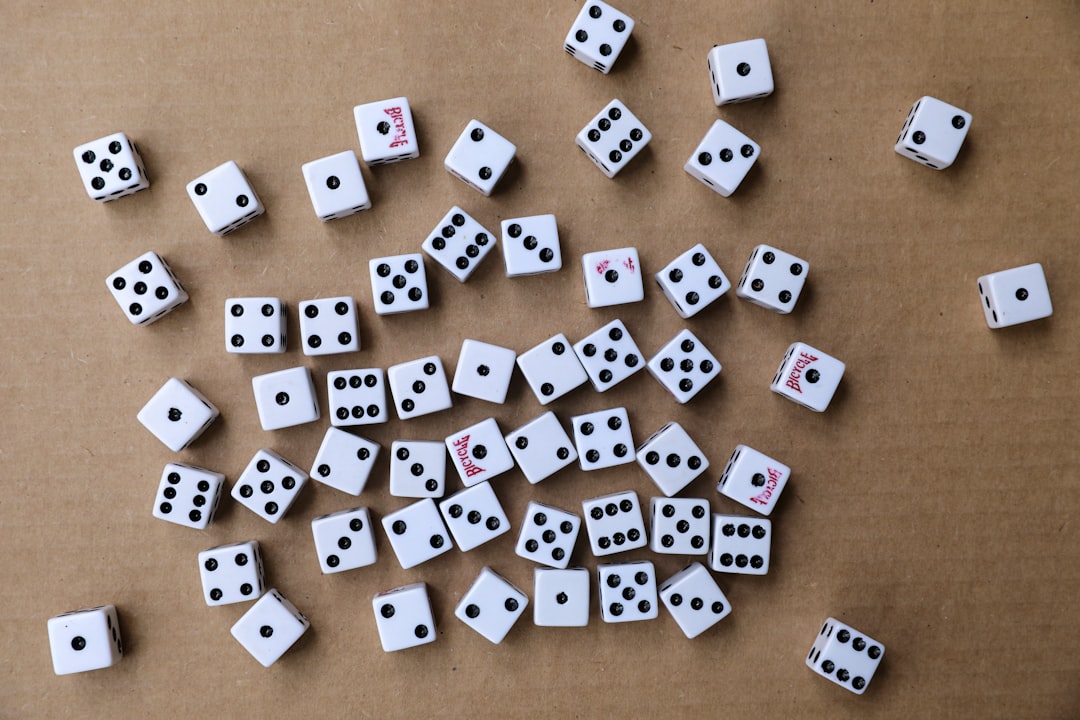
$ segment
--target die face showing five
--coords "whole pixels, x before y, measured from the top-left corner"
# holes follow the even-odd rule
[[[550,568],[535,568],[534,573],[534,592],[533,596],[534,622],[535,626],[556,627],[584,627],[588,625],[590,604],[590,572],[585,568],[556,569]]]
[[[453,545],[444,522],[434,501],[430,498],[426,498],[382,517],[383,527],[402,569],[408,569],[434,558],[452,549]]]
[[[894,147],[896,153],[936,170],[942,170],[953,164],[965,139],[971,123],[972,116],[964,110],[929,96],[924,96],[915,102],[909,112]]]
[[[601,617],[603,621],[609,623],[620,623],[655,619],[658,615],[657,588],[654,565],[647,560],[626,563],[614,564],[602,564],[597,567]]]
[[[672,422],[663,426],[637,448],[636,460],[662,492],[669,497],[675,495],[708,469],[710,465],[708,459],[689,435],[678,423]]]
[[[736,291],[737,296],[765,308],[781,314],[790,313],[798,300],[808,275],[809,262],[771,246],[762,244],[755,247],[741,276]]]
[[[455,610],[456,617],[494,644],[500,644],[528,606],[528,596],[489,568],[485,566],[476,580],[462,598]]]
[[[574,22],[564,42],[565,51],[583,63],[607,74],[625,46],[633,30],[635,23],[633,19],[601,0],[587,0]]]
[[[565,335],[559,333],[518,356],[517,361],[518,366],[540,404],[545,405],[584,384],[588,379],[588,375],[578,359]]]
[[[577,460],[577,452],[570,438],[553,412],[549,411],[510,433],[505,438],[506,443],[518,466],[531,484],[536,484]]]
[[[157,253],[149,251],[117,270],[107,278],[106,285],[132,325],[150,325],[188,300],[188,295],[175,276],[170,266]]]
[[[359,495],[365,487],[379,455],[380,447],[377,443],[331,426],[327,431],[312,466],[311,477],[323,484],[354,496]]]
[[[863,694],[881,662],[885,649],[883,644],[830,616],[825,621],[808,655],[806,663],[813,671],[856,694]]]
[[[652,498],[650,502],[651,534],[650,549],[658,554],[703,555],[708,554],[711,516],[708,500],[700,498]]]
[[[387,371],[388,382],[398,416],[402,420],[408,419],[448,409],[453,406],[450,391],[441,359],[437,356],[431,356],[392,366]]]
[[[769,568],[771,541],[771,520],[741,516],[714,514],[712,522],[712,540],[709,556],[709,565],[713,571],[727,573],[761,575],[767,574]]]
[[[732,612],[730,603],[708,571],[701,563],[695,562],[662,583],[659,589],[659,597],[687,638],[697,637]]]
[[[299,306],[300,329],[304,354],[310,356],[333,354],[356,351],[360,349],[356,303],[352,297],[346,296],[301,302]]]
[[[51,618],[47,622],[47,626],[54,671],[57,676],[105,668],[114,665],[122,658],[123,648],[116,609],[112,604],[65,613]]]
[[[611,467],[633,462],[636,457],[630,426],[625,408],[620,407],[572,417],[572,425],[575,443],[579,457],[579,464],[582,470],[593,470]]]
[[[496,185],[514,159],[516,151],[515,145],[489,127],[475,119],[470,121],[445,158],[444,165],[447,171],[486,196],[490,196]]]
[[[422,244],[422,249],[434,260],[458,280],[463,283],[468,279],[495,245],[495,237],[467,213],[458,206],[453,206]]]
[[[365,507],[359,507],[321,516],[313,519],[311,525],[314,542],[321,569],[324,574],[331,574],[374,564],[377,559],[377,551],[369,510]]]
[[[301,366],[252,377],[252,387],[261,426],[266,431],[281,429],[319,420],[320,414],[313,382],[308,368]]]
[[[434,642],[437,636],[434,620],[428,596],[426,584],[421,582],[408,585],[379,593],[373,598],[373,608],[382,647],[385,652],[392,652]]]
[[[789,347],[775,375],[771,385],[772,391],[794,402],[817,412],[823,412],[828,406],[834,395],[845,370],[844,363],[804,343],[796,342]]]
[[[458,492],[440,502],[439,506],[447,526],[460,550],[466,552],[509,531],[510,527],[507,517],[490,483],[483,482]]]
[[[505,403],[517,355],[514,350],[471,339],[464,339],[460,352],[452,386],[453,392],[499,404]]]
[[[596,308],[641,301],[645,298],[640,262],[636,248],[628,247],[585,254],[582,259],[584,281],[587,305],[591,308]]]
[[[774,91],[774,82],[765,39],[758,38],[729,44],[713,46],[708,55],[708,66],[714,101],[717,106],[746,101],[767,96]]]
[[[646,126],[618,99],[614,99],[576,135],[576,143],[602,172],[609,178],[613,178],[619,172],[650,142],[652,135]]]
[[[384,423],[389,420],[389,416],[386,398],[386,384],[384,371],[379,367],[331,372],[327,374],[329,412],[331,424],[335,426],[351,426]]]
[[[625,491],[584,501],[582,505],[591,548],[594,555],[600,557],[646,546],[648,540],[637,495],[632,491]]]
[[[515,553],[519,556],[554,568],[565,569],[569,564],[581,525],[581,518],[573,513],[531,501],[527,507],[519,536],[515,548]]]
[[[316,160],[302,165],[302,172],[316,216],[323,222],[348,216],[371,208],[371,201],[355,153],[349,150]]]
[[[676,258],[667,266],[655,275],[655,279],[667,298],[682,318],[692,317],[722,296],[731,286],[729,281],[712,256],[703,244],[697,244]]]
[[[684,166],[686,172],[723,197],[728,197],[734,193],[760,155],[760,145],[729,124],[721,120],[716,120],[707,132]]]
[[[754,449],[744,445],[737,445],[722,474],[717,486],[717,492],[767,517],[774,508],[791,474],[790,467]]]
[[[205,601],[208,606],[215,606],[257,600],[263,592],[263,563],[259,546],[256,540],[214,547],[198,553],[198,563]]]
[[[187,193],[209,231],[222,237],[245,225],[264,212],[265,210],[240,167],[233,161],[228,161],[187,184]]]
[[[443,443],[431,441],[413,441],[399,440],[392,443],[391,450],[390,479],[390,494],[397,497],[434,498],[442,497],[445,492],[446,469],[445,448]]]
[[[270,297],[252,297],[250,298],[230,298],[225,301],[225,347],[227,352],[237,354],[275,354],[285,352],[287,344],[287,311],[285,303],[280,298]]]
[[[371,279],[374,311],[380,315],[394,314],[425,309],[429,308],[429,296],[425,270],[422,255],[418,253],[376,258],[369,261],[369,270]]]
[[[634,374],[645,366],[640,350],[622,321],[617,319],[602,327],[574,345],[574,350],[597,392],[604,392]]]
[[[501,241],[506,277],[517,277],[558,271],[562,266],[561,249],[555,215],[546,214],[533,216],[503,220],[501,224]]]
[[[218,409],[204,396],[187,382],[177,378],[170,378],[155,394],[140,411],[137,416],[138,421],[165,445],[175,452],[185,448],[201,435],[219,414]]]
[[[76,147],[73,154],[85,189],[90,198],[100,202],[108,202],[148,188],[150,184],[143,162],[135,144],[123,133],[118,132]]]
[[[362,157],[369,166],[392,163],[419,156],[419,148],[410,106],[406,97],[400,97],[359,105],[354,108],[354,117],[357,128]]]
[[[648,362],[649,372],[672,394],[679,403],[686,403],[695,396],[721,372],[721,365],[698,338],[690,330],[683,329]]]
[[[308,479],[308,475],[297,466],[271,450],[260,448],[236,482],[231,492],[232,497],[253,512],[271,523],[277,523],[285,514]]]
[[[235,639],[258,661],[265,667],[270,667],[290,648],[294,645],[310,626],[308,619],[290,602],[275,589],[270,589],[232,626],[231,632]]]
[[[184,464],[170,463],[165,466],[155,499],[152,513],[154,517],[183,526],[199,530],[205,530],[212,521],[220,499],[225,477],[223,474]]]
[[[460,431],[446,438],[445,443],[453,464],[466,488],[488,480],[513,468],[514,462],[497,422],[492,417]]]
[[[999,328],[1011,326],[1051,316],[1053,310],[1045,275],[1041,264],[1035,263],[981,276],[977,283],[987,323],[990,328]]]

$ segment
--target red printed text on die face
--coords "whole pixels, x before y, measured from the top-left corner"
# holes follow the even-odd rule
[[[472,477],[487,471],[476,464],[469,455],[469,451],[470,435],[466,434],[452,443],[455,449],[455,459],[459,462],[467,477]]]
[[[818,357],[805,352],[800,352],[798,359],[797,357],[789,372],[785,384],[787,387],[792,389],[801,394],[803,392],[801,388],[800,382],[810,365],[819,359]]]
[[[604,275],[615,263],[611,258],[606,258],[596,263],[595,268],[595,272],[599,275]],[[632,274],[636,273],[637,268],[632,257],[626,257],[620,261],[616,261],[622,268]]]
[[[767,470],[766,484],[762,492],[757,495],[750,498],[751,502],[761,505],[768,505],[773,495],[778,483],[782,478],[782,474],[780,470],[769,467]]]
[[[399,106],[389,108],[385,108],[384,113],[388,115],[393,123],[394,133],[393,140],[388,147],[394,148],[409,145],[409,141],[407,129],[403,112]]]

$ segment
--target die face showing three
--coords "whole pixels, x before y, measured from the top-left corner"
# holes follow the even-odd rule
[[[243,542],[220,546],[203,551],[198,554],[198,563],[205,601],[208,606],[215,606],[257,600],[263,592],[263,564],[259,544],[255,541]]]
[[[519,556],[555,568],[564,569],[568,567],[581,526],[581,518],[573,513],[532,501],[529,501],[514,552]]]
[[[514,350],[471,339],[464,339],[460,352],[452,386],[453,392],[499,404],[505,403],[517,355]]]
[[[415,583],[379,593],[373,599],[373,609],[382,647],[385,652],[393,652],[433,642],[438,638],[428,596],[426,583]]]
[[[602,564],[597,567],[601,615],[603,621],[609,623],[617,623],[649,620],[658,617],[657,588],[654,565],[647,560],[626,563],[614,564]]]
[[[463,484],[468,487],[497,476],[513,468],[514,462],[501,431],[493,417],[457,432],[445,439],[446,448]]]
[[[311,523],[314,542],[321,569],[324,574],[332,574],[370,565],[377,561],[377,551],[369,510],[365,507],[358,507],[316,517]]]
[[[486,196],[490,196],[496,185],[513,161],[516,153],[516,146],[486,125],[474,119],[470,121],[445,158],[444,165],[447,171]]]
[[[529,483],[536,484],[571,464],[578,459],[576,448],[554,413],[549,411],[505,436],[505,441],[514,459]]]
[[[302,165],[302,172],[316,216],[323,222],[348,216],[371,208],[371,201],[355,153],[349,150],[316,160]]]
[[[55,675],[63,675],[105,668],[114,665],[123,657],[123,647],[116,608],[111,604],[97,607],[69,612],[50,618],[47,624],[53,667]]]
[[[190,298],[165,260],[151,250],[116,271],[107,278],[106,285],[130,322],[137,325],[149,325],[178,307]]]
[[[287,311],[285,303],[278,297],[251,297],[249,298],[230,298],[225,300],[225,347],[227,352],[237,354],[276,354],[285,352],[287,344]]]
[[[648,362],[649,372],[671,393],[680,404],[687,402],[699,393],[714,379],[718,376],[722,368],[719,362],[697,337],[690,330],[683,329]]]
[[[664,425],[636,449],[636,460],[662,492],[668,497],[675,495],[708,469],[710,465],[708,459],[689,435],[678,423],[672,422]]]
[[[709,567],[716,572],[757,575],[764,575],[768,573],[770,558],[772,525],[770,520],[744,516],[714,514],[712,520],[712,539],[709,555]]]
[[[453,548],[448,531],[435,503],[431,498],[426,498],[386,515],[382,519],[383,527],[402,569],[408,569],[439,556]]]
[[[509,531],[510,525],[506,515],[490,483],[482,482],[458,492],[440,502],[439,506],[447,526],[460,550],[466,552]]]
[[[556,569],[552,568],[535,568],[534,573],[534,592],[533,596],[534,622],[535,626],[556,627],[584,627],[588,625],[590,604],[590,572],[585,568]]]
[[[386,396],[386,383],[384,371],[380,368],[360,369],[328,372],[327,377],[329,413],[331,425],[339,427],[385,423],[389,418]]]
[[[524,276],[558,271],[562,266],[561,249],[555,215],[548,214],[503,220],[501,224],[501,241],[506,277]]]
[[[560,333],[546,340],[517,357],[518,366],[540,404],[544,405],[563,396],[586,382],[588,377],[565,335]]]
[[[759,157],[761,150],[759,145],[747,136],[729,124],[721,120],[716,120],[707,132],[684,166],[686,172],[723,197],[730,197],[739,186]]]
[[[652,498],[650,502],[650,530],[651,534],[650,549],[658,554],[703,555],[708,554],[709,548],[711,513],[708,501],[701,498]]]
[[[452,398],[442,362],[438,356],[431,356],[392,366],[387,371],[388,383],[398,416],[402,420],[408,419],[452,408]]]
[[[148,188],[150,184],[143,162],[135,144],[123,133],[118,132],[76,147],[73,153],[85,189],[89,197],[99,202],[108,202]]]
[[[587,253],[582,258],[583,274],[587,305],[591,308],[596,308],[641,301],[645,298],[641,267],[636,247],[623,248]]]
[[[786,314],[792,311],[803,289],[810,267],[807,261],[771,246],[763,244],[755,247],[750,256],[736,289],[736,295],[755,304],[778,313]]]
[[[356,351],[360,349],[356,303],[352,297],[346,296],[301,302],[299,306],[300,330],[304,354],[308,356],[326,355]]]
[[[817,412],[823,412],[830,404],[845,370],[845,364],[837,359],[804,343],[796,342],[789,347],[775,375],[771,385],[772,391],[794,402]]]
[[[625,408],[619,407],[578,416],[571,419],[575,443],[579,458],[579,464],[582,470],[595,470],[634,462],[636,455],[630,426]]]
[[[434,260],[460,282],[466,282],[495,245],[495,237],[460,207],[454,206],[442,219],[421,245],[422,249]]]
[[[717,485],[717,492],[767,517],[774,508],[791,474],[790,467],[754,449],[744,445],[737,445],[726,466]]]
[[[731,286],[728,279],[707,249],[703,244],[698,244],[681,254],[654,276],[656,281],[679,315],[685,319],[693,316],[721,297]]]
[[[275,589],[270,589],[232,626],[231,632],[235,639],[264,667],[271,667],[305,633],[310,626],[308,619],[289,601]]]
[[[894,146],[895,152],[935,170],[943,170],[954,163],[970,127],[972,116],[964,110],[929,96],[924,96],[915,102],[910,110]]]
[[[767,96],[774,91],[774,82],[765,39],[758,38],[724,45],[716,45],[710,50],[707,61],[714,102],[718,106],[742,102]]]
[[[883,644],[830,616],[824,622],[805,662],[813,671],[856,694],[863,694],[881,662],[885,649]]]
[[[262,449],[257,452],[244,471],[237,480],[231,492],[232,497],[253,512],[271,523],[277,523],[285,514],[308,479],[308,475],[296,465],[271,450]]]
[[[363,159],[370,167],[419,157],[419,148],[410,106],[406,97],[400,97],[354,106],[354,115]]]
[[[1051,316],[1053,310],[1045,275],[1041,264],[1035,263],[982,276],[976,281],[988,327],[995,329],[1019,324]]]
[[[327,432],[312,464],[311,477],[320,483],[354,496],[359,495],[364,489],[373,470],[381,448],[377,443],[331,426]]]
[[[225,477],[223,474],[184,464],[170,463],[165,466],[155,499],[152,513],[154,517],[198,530],[206,529],[212,521],[220,499]]]
[[[701,563],[695,562],[662,583],[658,591],[659,597],[687,638],[696,638],[732,612],[730,603],[708,571]]]
[[[635,21],[627,15],[601,0],[587,0],[570,29],[564,42],[565,51],[583,63],[607,75],[624,48],[635,26]]]
[[[634,491],[626,491],[587,500],[582,503],[586,527],[592,552],[597,557],[609,555],[646,546],[648,541],[637,495]]]
[[[650,142],[652,135],[646,126],[618,99],[614,99],[597,114],[576,136],[575,142],[601,171],[609,178],[613,178],[619,172]]]
[[[187,192],[208,230],[216,235],[223,236],[232,232],[252,221],[265,210],[240,167],[233,161],[228,161],[187,184]]]
[[[371,259],[369,263],[374,311],[380,315],[385,315],[427,309],[429,305],[429,294],[422,254],[417,253]]]
[[[494,644],[500,644],[528,606],[528,599],[527,595],[489,568],[485,566],[476,580],[462,598],[455,610],[456,617]]]
[[[165,445],[175,452],[185,448],[201,435],[219,414],[218,409],[203,395],[188,383],[178,378],[170,378],[155,394],[139,412],[137,416],[138,421]]]
[[[267,431],[281,429],[319,420],[320,414],[313,382],[308,368],[301,366],[253,377],[252,386],[261,427]]]
[[[574,345],[574,350],[597,392],[603,392],[634,374],[645,366],[642,354],[623,322],[617,319],[605,325]]]
[[[443,443],[431,441],[413,441],[399,440],[393,442],[391,448],[390,481],[389,488],[390,494],[397,497],[434,498],[442,497],[445,492],[446,482],[446,470],[445,447]]]

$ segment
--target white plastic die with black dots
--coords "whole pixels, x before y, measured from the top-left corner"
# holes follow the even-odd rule
[[[764,575],[768,573],[770,558],[772,525],[770,520],[756,517],[714,514],[712,520],[712,539],[709,554],[709,566],[716,572],[757,575]]]
[[[709,549],[711,513],[708,501],[702,498],[655,498],[650,499],[650,549],[658,554],[703,555],[707,554]]]
[[[294,426],[318,420],[320,413],[313,383],[309,368],[302,366],[252,377],[252,386],[259,419],[263,430],[270,431]]]
[[[588,380],[588,376],[572,348],[571,344],[564,334],[559,333],[518,356],[517,363],[524,377],[540,404],[544,405],[559,398],[580,386]]]
[[[469,122],[445,158],[444,165],[447,171],[486,196],[490,196],[495,187],[513,161],[516,153],[516,146],[504,137],[476,119]]]
[[[220,499],[225,477],[223,474],[190,465],[169,462],[164,468],[155,499],[152,513],[154,517],[183,526],[199,530],[205,530],[212,521]]]
[[[777,313],[786,314],[793,310],[805,284],[809,269],[809,262],[771,246],[762,244],[754,248],[737,286],[735,295]]]
[[[369,510],[365,507],[359,507],[320,516],[312,520],[311,525],[316,552],[323,574],[330,574],[372,565],[377,561],[377,550]]]
[[[731,286],[728,279],[705,246],[699,243],[680,255],[654,276],[656,281],[681,318],[692,317],[720,298]]]
[[[303,352],[309,356],[325,355],[356,351],[360,349],[356,303],[352,297],[345,296],[307,301],[299,303],[299,318]]]
[[[697,637],[731,613],[730,603],[708,570],[700,562],[695,562],[661,583],[658,592],[660,599],[687,638]]]
[[[791,469],[786,465],[748,446],[740,444],[736,446],[722,474],[717,486],[717,492],[767,517],[774,508],[791,474]]]
[[[881,662],[885,649],[883,644],[833,617],[829,617],[824,622],[807,657],[806,664],[816,673],[856,694],[863,694]]]
[[[675,495],[708,469],[710,465],[708,459],[682,426],[674,421],[664,425],[636,449],[636,460],[662,492],[669,497]]]
[[[910,109],[894,147],[895,152],[935,170],[943,170],[953,164],[969,131],[972,118],[971,114],[950,104],[929,96],[924,96],[916,101]]]
[[[597,392],[604,392],[644,368],[645,364],[642,354],[622,320],[616,319],[595,331],[574,345],[574,350]]]
[[[263,667],[270,667],[290,648],[297,642],[310,626],[308,619],[288,600],[275,589],[270,589],[231,627],[231,634]]]
[[[523,558],[556,568],[566,568],[571,559],[581,525],[581,518],[576,514],[532,501],[529,501],[515,548],[515,553]]]
[[[601,0],[587,0],[570,29],[564,42],[564,50],[584,64],[607,74],[625,46],[635,26],[635,21],[627,15]]]
[[[533,596],[534,622],[535,626],[554,627],[585,627],[589,624],[590,601],[590,573],[588,569],[578,567],[569,569],[534,568],[534,592]]]
[[[382,525],[402,569],[407,569],[428,561],[452,549],[453,544],[434,499],[426,498],[384,516],[382,520]]]
[[[373,470],[381,448],[377,443],[331,426],[327,431],[312,464],[311,477],[320,483],[354,496],[359,495],[364,489]]]
[[[230,298],[225,301],[224,325],[225,329],[225,348],[227,352],[235,354],[276,354],[285,352],[287,344],[287,312],[285,303],[278,297],[250,297],[248,298]]]
[[[354,106],[354,117],[357,128],[362,157],[369,167],[419,157],[419,147],[410,106],[406,96]]]
[[[442,442],[413,440],[397,440],[392,443],[389,476],[389,493],[395,497],[433,498],[442,497],[445,492],[446,470],[445,446]]]
[[[636,157],[650,141],[652,136],[647,127],[618,99],[613,99],[576,136],[575,142],[592,161],[608,178],[612,178]]]
[[[700,392],[719,375],[722,368],[720,363],[708,349],[690,330],[684,329],[668,342],[648,363],[648,368],[653,377],[671,393],[679,403],[686,403]]]
[[[596,308],[642,301],[644,297],[643,277],[640,262],[636,248],[628,247],[587,253],[582,258],[583,274],[587,305],[591,308]]]
[[[111,274],[106,281],[108,289],[130,322],[137,325],[149,325],[181,305],[190,298],[165,260],[154,252],[150,250]]]
[[[53,668],[56,675],[64,675],[106,668],[114,665],[122,659],[123,647],[116,608],[112,604],[64,613],[49,619],[47,625]]]
[[[253,540],[220,546],[203,551],[198,554],[198,562],[205,603],[210,606],[215,606],[257,600],[263,592],[263,563],[258,542]]]
[[[187,184],[187,192],[208,230],[216,235],[224,236],[247,224],[263,213],[265,209],[239,166],[233,161],[228,161]]]
[[[760,38],[715,46],[709,52],[707,61],[714,102],[717,106],[748,101],[770,95],[774,89],[774,81],[766,41]]]
[[[732,195],[744,179],[760,155],[760,146],[754,141],[731,125],[721,120],[716,120],[707,132],[684,166],[686,172],[721,196],[728,197]]]
[[[582,501],[583,511],[591,548],[594,556],[600,557],[647,546],[648,541],[641,510],[637,495],[634,491],[625,491]]]
[[[387,371],[388,383],[398,417],[403,420],[448,409],[453,406],[450,389],[441,359],[437,356],[431,356],[391,366]]]
[[[201,435],[219,415],[218,409],[201,393],[185,381],[177,378],[170,378],[155,394],[138,413],[137,420],[164,444],[175,452],[185,448]]]
[[[434,642],[437,636],[433,615],[425,583],[419,582],[378,593],[373,599],[373,608],[380,641],[385,652],[393,652]]]
[[[553,214],[540,215],[503,220],[501,224],[501,241],[506,277],[525,276],[558,271],[562,266],[561,249],[556,218]]]
[[[328,399],[330,421],[332,425],[340,427],[384,423],[389,420],[386,392],[385,372],[380,368],[353,369],[327,373]]]
[[[297,466],[271,450],[260,449],[237,480],[231,492],[232,497],[238,502],[270,523],[276,523],[284,516],[307,481],[309,476]]]
[[[302,172],[316,216],[324,222],[345,217],[371,208],[371,201],[363,179],[359,163],[354,152],[349,150],[306,163],[302,167]]]
[[[504,438],[509,450],[521,471],[532,485],[549,477],[577,460],[577,451],[569,436],[553,412],[549,411],[511,432]]]
[[[609,623],[617,623],[650,620],[658,617],[657,583],[653,563],[647,560],[615,564],[602,564],[597,567],[601,617],[603,621]]]
[[[572,417],[573,434],[579,457],[579,464],[582,470],[595,470],[630,463],[635,460],[636,454],[626,408],[620,407]]]
[[[135,144],[121,131],[76,147],[73,154],[85,189],[89,197],[99,202],[106,202],[135,193],[149,187],[150,183],[143,162]]]
[[[987,324],[993,329],[1011,326],[1051,316],[1053,309],[1046,279],[1041,264],[1035,263],[985,275],[978,278],[977,284]]]
[[[466,282],[495,245],[495,236],[458,206],[454,206],[442,219],[421,245],[422,249],[437,263],[445,269],[460,282]]]
[[[510,525],[502,506],[489,482],[481,482],[458,492],[440,502],[439,506],[447,526],[460,550],[464,553],[509,531]]]
[[[505,403],[506,397],[510,384],[517,355],[515,350],[471,339],[465,339],[462,344],[452,385],[453,392],[491,402],[501,404]]]
[[[839,360],[802,342],[797,342],[789,346],[778,368],[770,387],[772,391],[798,404],[818,412],[825,411],[833,398],[845,370],[845,364]]]
[[[420,252],[402,255],[374,258],[368,262],[372,288],[373,309],[379,315],[387,315],[426,309],[429,307],[429,294],[423,258]]]
[[[527,595],[488,567],[484,567],[480,574],[458,604],[455,610],[456,617],[485,638],[495,644],[500,644],[528,606],[528,599]]]
[[[489,418],[457,432],[445,439],[446,448],[463,484],[468,487],[497,476],[513,468],[514,462],[497,422],[494,418]]]

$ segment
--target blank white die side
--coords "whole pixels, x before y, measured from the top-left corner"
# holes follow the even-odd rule
[[[474,119],[469,122],[445,158],[444,165],[447,171],[486,196],[490,196],[496,185],[514,159],[516,151],[515,145],[489,127]]]
[[[137,420],[164,444],[175,452],[185,448],[201,435],[219,415],[218,409],[204,396],[187,382],[177,378],[170,378],[155,394],[138,413]]]
[[[530,501],[527,507],[514,552],[521,557],[556,568],[566,568],[569,564],[581,525],[581,518],[575,514],[556,508]]]
[[[454,205],[420,246],[434,260],[460,282],[466,282],[495,245],[495,237],[460,207]]]
[[[577,357],[565,335],[559,333],[518,356],[517,361],[518,366],[540,404],[545,405],[582,385],[588,380],[588,376]]]
[[[73,154],[85,189],[89,197],[99,202],[108,202],[148,188],[150,184],[143,162],[135,144],[122,131],[75,147]]]
[[[729,124],[721,120],[716,120],[707,132],[684,166],[684,171],[723,197],[730,197],[739,186],[760,155],[760,146],[747,136]]]
[[[640,350],[622,321],[617,319],[595,331],[574,345],[574,350],[597,392],[604,392],[644,368],[645,364]]]
[[[514,462],[500,430],[493,417],[459,431],[445,439],[446,448],[463,484],[468,487],[497,476],[513,468]]]
[[[534,621],[535,626],[556,627],[584,627],[588,625],[590,605],[590,571],[585,568],[558,569],[548,568],[535,568],[534,573],[534,591],[533,595]]]
[[[656,281],[681,318],[692,317],[722,296],[730,287],[730,282],[703,244],[697,244],[676,258],[663,269],[654,276]]]
[[[1053,310],[1045,275],[1041,264],[1035,263],[981,276],[977,283],[987,324],[991,328],[1007,327],[1051,316]]]
[[[471,339],[465,339],[462,344],[452,385],[453,392],[499,404],[505,403],[517,355],[514,350]]]
[[[445,446],[442,442],[397,440],[392,443],[389,476],[389,493],[395,497],[434,498],[442,497],[445,492],[446,470]]]
[[[324,222],[345,217],[371,208],[371,201],[355,153],[350,150],[316,160],[302,165],[302,172],[316,216]]]
[[[270,523],[276,523],[284,516],[307,481],[309,476],[297,466],[271,450],[260,449],[237,480],[231,492],[232,497],[238,502]]]
[[[620,407],[577,416],[571,418],[575,443],[579,457],[579,464],[582,470],[595,470],[634,462],[636,455],[630,426],[625,408]]]
[[[384,652],[393,652],[434,642],[437,636],[434,620],[425,583],[419,582],[378,593],[373,599],[373,608],[380,639]]]
[[[198,565],[205,603],[210,606],[216,606],[257,600],[263,592],[263,563],[259,545],[256,540],[219,546],[198,553]]]
[[[345,296],[300,302],[299,307],[299,319],[303,353],[308,356],[325,355],[356,351],[360,349],[356,303],[352,297]]]
[[[257,411],[262,428],[267,431],[281,429],[319,420],[320,414],[313,382],[308,368],[301,366],[253,377],[252,385]]]
[[[462,598],[455,610],[456,617],[494,644],[499,644],[524,612],[528,604],[527,595],[489,568],[485,566],[476,580]]]
[[[402,420],[424,415],[452,408],[452,398],[442,362],[438,356],[431,356],[392,366],[387,371],[388,383],[398,416]]]
[[[561,250],[555,214],[533,216],[503,220],[501,224],[501,241],[506,277],[517,277],[558,271],[562,266]]]
[[[895,152],[935,170],[943,170],[954,163],[970,127],[972,116],[964,110],[929,96],[924,96],[915,102],[911,108],[894,146]]]
[[[582,504],[586,527],[592,551],[596,558],[646,546],[648,541],[637,495],[634,491],[626,491],[585,500]]]
[[[789,347],[775,375],[771,385],[772,391],[794,402],[817,412],[822,412],[827,408],[833,397],[845,370],[844,363],[804,343],[796,342]]]
[[[237,354],[275,354],[285,352],[287,344],[287,311],[285,303],[279,298],[271,297],[253,297],[251,298],[230,298],[225,301],[225,347],[227,352]]]
[[[155,499],[152,513],[154,517],[183,526],[201,530],[206,529],[212,521],[220,499],[225,477],[223,474],[185,464],[169,463],[164,468]]]
[[[708,55],[708,66],[714,102],[718,106],[746,101],[770,95],[774,89],[774,82],[766,43],[764,39],[759,38],[729,44],[713,46]]]
[[[351,426],[384,423],[390,419],[387,406],[385,373],[380,367],[329,372],[327,376],[329,412],[331,424],[335,426]]]
[[[331,427],[327,431],[312,465],[311,477],[323,484],[354,496],[359,495],[364,489],[381,450],[379,444],[337,428]]]
[[[536,484],[577,460],[577,452],[573,443],[553,412],[549,411],[510,433],[505,438],[506,443],[518,466],[531,484]]]
[[[695,562],[662,583],[658,591],[661,600],[688,639],[697,637],[732,612],[730,603],[706,568],[701,563]]]
[[[510,525],[506,515],[490,483],[483,482],[460,491],[440,502],[439,508],[458,548],[464,553],[509,531]]]
[[[453,546],[448,531],[435,503],[431,498],[426,498],[386,515],[382,519],[383,527],[402,569],[409,569],[451,550]]]
[[[754,248],[736,288],[736,295],[755,304],[778,313],[787,314],[793,310],[804,286],[809,270],[809,262],[771,246],[762,244]]]
[[[698,446],[684,429],[677,423],[672,422],[663,426],[638,447],[636,453],[636,460],[662,492],[669,497],[673,496],[708,469],[710,465],[708,460]]]
[[[709,557],[709,567],[716,572],[757,575],[766,575],[769,568],[771,544],[771,520],[742,516],[714,514],[712,521],[712,539]]]
[[[595,252],[585,254],[582,259],[583,274],[587,305],[591,308],[596,308],[641,301],[644,299],[644,288],[640,262],[636,248],[629,247]]]
[[[830,616],[824,622],[807,657],[806,664],[816,673],[856,694],[863,694],[881,662],[885,649],[883,644]]]
[[[419,148],[410,106],[406,97],[399,97],[391,99],[362,104],[354,107],[354,116],[363,159],[370,167],[419,157]]]
[[[626,563],[597,565],[601,617],[604,622],[613,623],[640,621],[655,619],[658,615],[657,586],[654,565],[647,560]]]
[[[717,492],[767,517],[774,508],[791,474],[790,467],[752,448],[741,444],[736,447],[723,472],[717,486]]]
[[[270,589],[232,626],[231,632],[235,639],[264,667],[270,667],[290,648],[294,645],[310,626],[308,619],[289,601],[275,589]]]
[[[187,192],[208,230],[216,235],[223,236],[249,223],[265,210],[240,167],[233,161],[228,161],[187,184]]]
[[[704,389],[721,371],[721,365],[704,344],[689,330],[683,329],[648,362],[648,368],[653,377],[671,393],[679,403],[686,403]]]
[[[631,162],[651,140],[651,132],[620,100],[614,99],[597,114],[576,136],[575,142],[606,177],[612,178]]]
[[[321,569],[324,574],[336,573],[371,565],[377,561],[377,555],[374,534],[369,511],[365,506],[319,516],[312,520],[311,525],[315,547]]]
[[[650,502],[650,549],[658,554],[707,555],[709,548],[711,514],[708,501],[701,498],[654,498]]]
[[[53,667],[56,675],[63,675],[99,669],[114,665],[122,658],[123,650],[116,609],[112,604],[92,608],[68,612],[48,619],[47,626]]]
[[[414,253],[402,255],[370,259],[369,264],[374,310],[379,315],[387,315],[426,309],[429,307],[429,294],[422,254]]]
[[[568,33],[564,42],[565,51],[583,63],[607,75],[625,46],[635,26],[635,21],[627,15],[601,0],[587,0],[575,20]]]
[[[183,304],[189,297],[170,267],[157,253],[150,251],[138,257],[109,276],[106,281],[108,288],[130,322],[137,325],[149,325]]]

